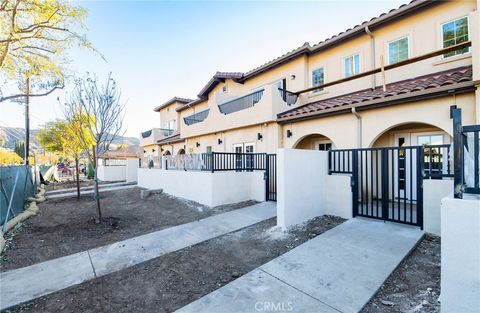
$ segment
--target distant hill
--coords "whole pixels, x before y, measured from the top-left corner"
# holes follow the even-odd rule
[[[14,149],[15,141],[24,141],[25,135],[25,131],[23,128],[7,127],[0,127],[0,146],[10,149]],[[117,136],[112,143],[116,145],[125,144],[130,146],[139,144],[139,139],[135,137],[129,137]],[[36,150],[42,150],[36,138],[36,134],[38,133],[39,129],[31,129],[30,135],[31,149]]]

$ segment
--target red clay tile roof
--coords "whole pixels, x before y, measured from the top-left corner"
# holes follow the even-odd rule
[[[180,138],[180,134],[176,134],[176,135],[171,136],[157,141],[157,144],[165,144],[179,142],[184,141],[184,139],[182,138]]]
[[[385,92],[381,86],[374,90],[368,89],[310,103],[301,106],[281,113],[277,115],[279,121],[284,121],[296,119],[302,119],[303,117],[320,115],[327,112],[338,111],[344,110],[345,108],[361,106],[373,101],[388,102],[393,96],[404,98],[412,97],[416,92],[427,91],[435,92],[435,89],[445,86],[455,85],[460,83],[472,81],[472,66],[465,66],[449,70],[426,75],[410,79],[388,84]]]
[[[175,102],[177,102],[185,104],[191,102],[195,101],[192,99],[177,97],[173,97],[173,98],[162,104],[154,108],[154,111],[157,112]]]
[[[378,16],[371,19],[324,40],[312,46],[307,41],[301,46],[285,54],[263,64],[245,73],[237,72],[217,72],[213,77],[200,92],[197,99],[188,105],[185,105],[178,108],[177,111],[181,111],[189,107],[189,105],[193,106],[203,101],[208,98],[208,93],[220,82],[227,78],[242,83],[248,79],[299,57],[316,53],[347,40],[365,33],[366,26],[370,30],[380,27],[384,24],[392,20],[397,19],[415,12],[431,5],[438,4],[443,1],[438,0],[412,0],[410,3],[402,5],[395,9],[390,10],[388,13],[383,13]]]
[[[239,72],[216,72],[216,73],[200,92],[198,95],[199,98],[203,98],[208,96],[208,94],[218,83],[223,82],[227,79],[231,79],[235,81],[237,81],[243,77],[243,73]]]

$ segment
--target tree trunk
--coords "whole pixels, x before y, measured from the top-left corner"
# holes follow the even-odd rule
[[[77,155],[75,157],[75,165],[76,177],[77,195],[77,200],[81,199],[80,198],[80,190],[79,173],[79,159]]]
[[[96,152],[96,145],[93,149],[93,157],[94,177],[94,195],[96,202],[98,214],[98,219],[97,223],[100,223],[102,220],[102,215],[100,203],[99,189],[98,182],[98,174],[97,176],[98,168],[98,157]]]

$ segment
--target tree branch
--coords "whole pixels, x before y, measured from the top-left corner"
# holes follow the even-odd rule
[[[65,87],[64,84],[62,84],[60,85],[54,86],[54,87],[47,91],[43,93],[30,94],[29,97],[39,97],[46,96],[58,89],[62,89]],[[17,95],[13,95],[4,97],[0,97],[0,103],[9,100],[17,99],[20,98],[28,96],[25,94],[15,94]]]

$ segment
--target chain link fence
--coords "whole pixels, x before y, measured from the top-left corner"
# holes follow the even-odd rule
[[[2,225],[23,211],[25,202],[28,197],[34,197],[36,188],[35,180],[32,174],[32,168],[22,165],[20,166],[0,166],[0,224]]]

